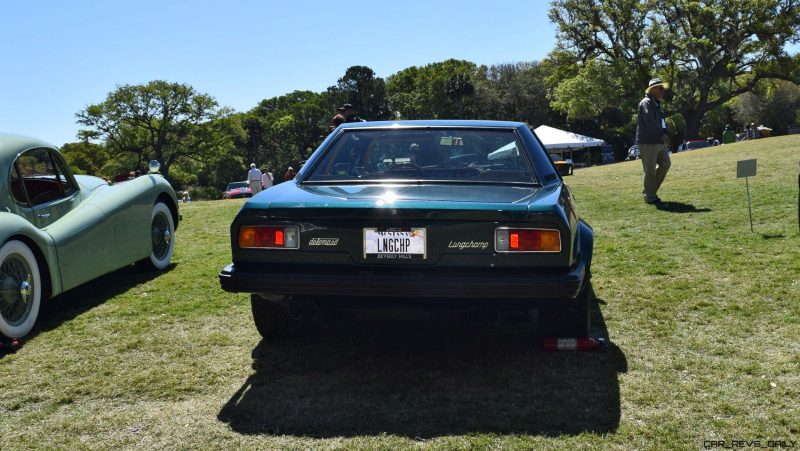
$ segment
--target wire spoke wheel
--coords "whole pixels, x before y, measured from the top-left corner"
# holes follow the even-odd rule
[[[164,203],[159,201],[153,207],[151,219],[151,250],[149,260],[151,266],[158,270],[164,270],[169,266],[174,249],[175,227],[172,213],[168,206]]]
[[[41,280],[36,258],[28,245],[20,241],[12,240],[0,246],[0,334],[13,338],[23,337],[32,329],[38,315],[42,289]]]
[[[172,236],[168,220],[162,212],[158,212],[154,217],[152,221],[151,235],[152,239],[152,251],[154,256],[159,260],[164,258],[168,253]]]
[[[32,285],[31,270],[24,258],[16,254],[12,254],[5,259],[0,266],[0,280],[2,284],[0,307],[0,313],[5,320],[12,326],[17,326],[23,322],[25,318],[29,315],[32,307],[31,301],[33,293],[36,288]]]

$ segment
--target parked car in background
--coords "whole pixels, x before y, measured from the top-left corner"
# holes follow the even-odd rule
[[[626,156],[625,161],[633,160],[637,160],[641,159],[641,153],[638,145],[634,145],[629,148],[627,158]],[[670,156],[674,151],[670,148],[666,148],[668,153]],[[678,152],[682,150],[680,146],[675,148],[674,152]]]
[[[223,194],[223,199],[230,199],[248,197],[252,197],[252,192],[247,181],[242,181],[240,182],[229,182]]]
[[[691,140],[685,142],[679,146],[677,151],[682,151],[693,150],[703,148],[710,147],[714,144],[705,140]]]
[[[98,177],[73,175],[61,154],[55,147],[36,139],[14,135],[0,135],[0,286],[0,334],[12,338],[22,337],[31,331],[37,318],[41,302],[102,275],[135,262],[143,262],[158,270],[164,270],[169,266],[174,247],[174,233],[179,221],[178,202],[174,190],[162,176],[153,173],[113,185]],[[153,169],[158,170],[158,164],[154,162]]]
[[[395,121],[344,123],[328,136],[293,180],[275,186],[247,200],[231,224],[232,262],[219,272],[220,285],[225,291],[249,293],[255,326],[266,340],[301,334],[316,323],[320,310],[366,308],[382,305],[474,308],[538,320],[540,334],[563,337],[587,337],[591,295],[592,228],[577,217],[573,196],[532,131],[524,123],[485,121]]]
[[[574,165],[572,159],[565,159],[559,154],[550,154],[551,159],[557,169],[561,175],[572,175],[574,171]]]
[[[634,145],[629,148],[627,158],[626,156],[626,161],[631,160],[638,160],[641,158],[640,153],[640,149],[639,151],[638,145]]]

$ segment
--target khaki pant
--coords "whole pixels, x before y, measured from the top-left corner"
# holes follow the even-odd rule
[[[249,182],[249,184],[252,194],[254,195],[260,192],[262,189],[260,180],[254,180]]]
[[[644,172],[644,193],[647,201],[654,201],[657,197],[657,192],[664,180],[671,164],[667,148],[662,144],[639,144],[640,154]]]

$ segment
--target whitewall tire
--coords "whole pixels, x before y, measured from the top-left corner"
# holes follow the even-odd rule
[[[174,249],[175,227],[172,214],[168,206],[162,202],[158,202],[154,204],[151,217],[151,251],[149,259],[150,264],[157,270],[164,270],[169,266]]]
[[[42,290],[41,276],[35,256],[29,247],[23,242],[16,240],[12,240],[0,246],[0,334],[10,338],[18,338],[27,335],[32,329],[37,318],[41,302]]]

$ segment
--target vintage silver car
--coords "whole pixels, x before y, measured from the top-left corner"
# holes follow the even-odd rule
[[[175,192],[163,176],[153,173],[111,186],[101,178],[73,174],[57,149],[44,142],[23,136],[0,134],[0,335],[12,338],[22,337],[32,330],[42,301],[121,267],[140,261],[158,270],[164,270],[169,266],[174,247],[174,233],[179,219],[178,204]]]

